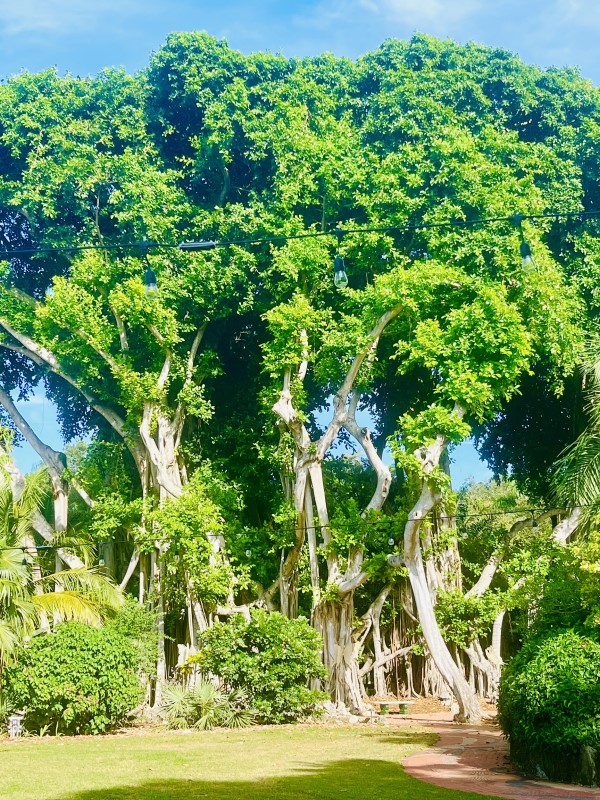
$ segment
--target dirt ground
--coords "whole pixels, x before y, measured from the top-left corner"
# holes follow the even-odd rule
[[[409,714],[425,714],[447,712],[451,708],[438,699],[430,697],[425,698],[410,698]],[[380,696],[368,698],[368,701],[376,701],[394,703],[400,702],[408,700],[408,698],[398,698],[392,695]],[[483,711],[495,717],[496,711],[496,706],[480,699],[480,705]]]

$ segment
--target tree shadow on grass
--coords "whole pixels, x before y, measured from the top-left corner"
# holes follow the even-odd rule
[[[419,782],[407,775],[399,764],[388,761],[353,759],[333,762],[323,765],[306,765],[299,768],[296,774],[246,781],[226,781],[226,775],[216,776],[212,779],[151,780],[135,784],[88,790],[61,796],[58,800],[238,800],[307,800],[314,798],[320,800],[434,800],[461,800],[473,799],[482,800],[482,795],[452,791]]]
[[[404,732],[385,734],[380,737],[380,741],[385,744],[395,744],[400,745],[415,744],[420,746],[422,750],[435,745],[439,738],[438,734],[434,732],[421,733],[414,731]]]

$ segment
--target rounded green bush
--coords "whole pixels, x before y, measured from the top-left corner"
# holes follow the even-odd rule
[[[226,623],[218,623],[202,634],[200,652],[192,659],[204,673],[218,676],[227,688],[242,690],[247,697],[259,721],[274,723],[292,722],[307,718],[314,713],[320,700],[325,698],[324,693],[308,688],[311,681],[325,678],[326,672],[320,661],[321,639],[305,618],[290,619],[279,613],[254,609],[250,621],[237,614]]]
[[[24,726],[29,731],[48,730],[52,733],[81,734],[101,733],[123,723],[128,712],[137,706],[141,699],[142,689],[138,672],[139,653],[128,639],[114,631],[94,628],[74,622],[60,624],[53,633],[37,636],[20,652],[17,663],[6,670],[4,677],[4,689],[10,708],[25,710]]]
[[[536,753],[546,753],[544,761],[567,758],[579,753],[583,747],[599,748],[600,744],[600,643],[571,629],[530,640],[503,670],[498,707],[500,725],[510,741],[512,754],[517,754],[517,760],[527,765],[527,753],[531,754],[531,763],[536,761]]]

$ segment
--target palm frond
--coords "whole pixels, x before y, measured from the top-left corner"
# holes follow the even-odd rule
[[[53,546],[63,548],[67,551],[77,555],[87,567],[93,563],[96,553],[96,544],[87,532],[77,530],[69,529],[63,532],[55,533],[52,540]]]
[[[98,627],[101,623],[101,617],[98,606],[93,600],[80,593],[71,591],[63,591],[61,592],[50,592],[32,596],[32,603],[38,615],[44,614],[57,620],[62,621],[74,620]]]
[[[19,642],[19,639],[15,632],[5,620],[0,619],[0,666],[5,666],[9,661]]]
[[[594,334],[587,343],[582,366],[586,382],[585,408],[588,419],[586,428],[573,444],[564,450],[556,463],[556,469],[552,479],[553,493],[559,504],[564,506],[581,508],[581,529],[587,528],[593,520],[600,515],[600,335]]]
[[[99,607],[111,610],[118,610],[124,603],[124,597],[122,593],[109,578],[99,572],[95,569],[82,567],[59,571],[42,577],[38,584],[44,587],[50,587],[57,583],[61,585],[66,591],[75,592],[86,595]]]
[[[190,727],[206,730],[216,727],[243,727],[253,724],[255,713],[248,707],[246,698],[242,693],[236,692],[225,693],[212,682],[200,679],[192,689],[187,689],[179,684],[169,684],[165,689],[161,714],[171,727],[177,728]]]
[[[36,511],[40,510],[49,491],[50,486],[47,468],[43,467],[42,468],[26,476],[24,489],[18,501],[18,505],[22,507],[24,513],[32,514]]]

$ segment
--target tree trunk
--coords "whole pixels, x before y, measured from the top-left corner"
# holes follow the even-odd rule
[[[312,609],[320,602],[320,580],[318,560],[317,541],[317,532],[315,526],[312,497],[312,491],[308,485],[305,497],[305,508],[306,530],[309,554],[309,561],[312,595]]]
[[[374,659],[373,671],[374,691],[376,696],[385,696],[388,692],[386,680],[386,668],[384,647],[380,624],[382,610],[392,586],[385,586],[371,606],[368,613],[371,620],[372,628],[373,653]]]
[[[115,545],[113,540],[106,540],[103,544],[103,549],[104,571],[111,579],[115,579],[116,575],[116,566]]]
[[[325,689],[330,695],[334,703],[342,705],[351,710],[360,713],[365,709],[352,637],[353,625],[353,593],[349,592],[343,599],[322,601],[314,610],[314,625],[323,638],[323,662],[328,671],[328,677],[325,682]]]
[[[417,449],[414,454],[422,464],[422,486],[419,498],[409,514],[404,531],[404,559],[415,601],[419,620],[426,643],[437,668],[455,696],[459,706],[458,721],[477,721],[481,719],[482,713],[474,693],[469,686],[455,663],[441,634],[436,618],[424,567],[420,539],[420,530],[424,519],[439,503],[442,493],[430,483],[430,476],[439,464],[448,444],[444,435],[438,435],[431,444]],[[452,413],[459,419],[464,415],[464,409],[456,405]]]
[[[504,619],[506,613],[503,609],[497,616],[493,623],[492,636],[492,647],[499,663],[502,663],[502,631]]]
[[[153,566],[155,571],[154,577],[153,588],[157,598],[157,629],[158,635],[157,658],[156,677],[153,708],[156,710],[160,708],[162,702],[164,685],[167,677],[166,670],[165,629],[165,612],[164,597],[162,591],[162,558],[160,553]]]
[[[464,721],[478,721],[482,716],[476,697],[453,660],[440,632],[435,615],[428,588],[420,552],[414,558],[405,558],[406,564],[418,611],[418,616],[425,640],[435,664],[444,679],[451,689],[459,705],[459,720]]]
[[[292,566],[286,563],[288,559],[284,559],[282,554],[279,585],[280,597],[280,612],[291,619],[297,618],[298,612],[298,597],[297,574],[297,569],[295,564]]]

